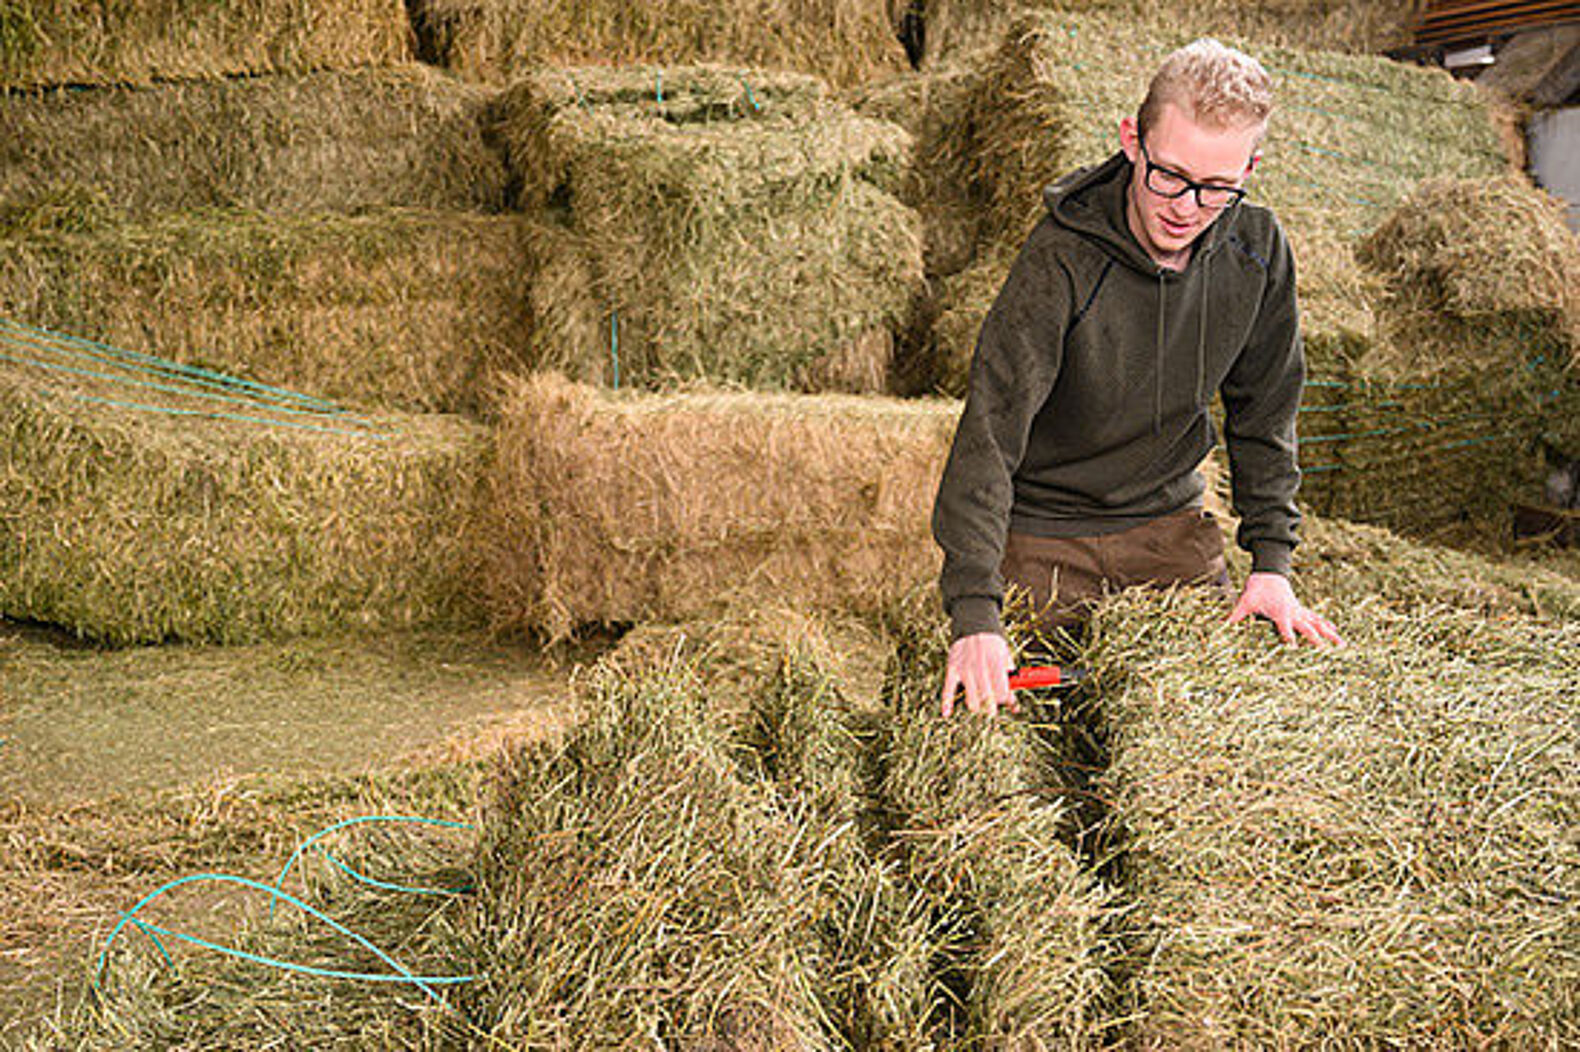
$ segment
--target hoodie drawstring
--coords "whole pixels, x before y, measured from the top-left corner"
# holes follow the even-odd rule
[[[1164,353],[1166,303],[1166,279],[1161,267],[1158,271],[1158,301],[1155,352],[1153,423],[1152,431],[1155,436],[1161,431],[1163,391],[1163,376],[1165,364]]]
[[[1196,360],[1195,399],[1194,404],[1199,409],[1205,405],[1204,383],[1205,379],[1205,347],[1207,339],[1208,289],[1211,279],[1212,256],[1209,252],[1204,261],[1204,272],[1200,281],[1201,293],[1198,341]]]

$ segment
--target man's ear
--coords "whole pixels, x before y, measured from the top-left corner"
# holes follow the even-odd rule
[[[1262,159],[1262,152],[1258,148],[1250,157],[1244,174],[1247,178],[1252,175]]]
[[[1137,122],[1134,116],[1126,116],[1120,120],[1118,129],[1121,149],[1133,165],[1138,162],[1139,155],[1139,131]]]

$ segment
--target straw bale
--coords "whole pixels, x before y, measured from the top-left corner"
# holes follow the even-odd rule
[[[258,378],[334,399],[420,411],[468,411],[481,406],[484,370],[520,361],[526,341],[524,220],[518,217],[387,209],[358,215],[274,215],[244,211],[201,211],[127,220],[91,200],[40,204],[0,215],[0,315],[187,363]]]
[[[869,0],[759,0],[727,6],[696,0],[652,0],[639,4],[598,0],[414,0],[414,20],[427,60],[468,78],[507,82],[544,65],[571,64],[601,65],[727,63],[813,72],[843,85],[903,70],[906,58],[880,3]]]
[[[737,73],[720,68],[543,71],[510,91],[502,102],[504,139],[529,206],[562,207],[557,224],[546,224],[533,239],[551,291],[533,294],[533,361],[583,380],[648,386],[701,378],[772,387],[870,392],[885,386],[895,330],[905,327],[921,287],[921,246],[915,215],[893,198],[910,142],[897,126],[858,116],[829,100],[820,81],[794,74]]]
[[[1099,610],[1087,659],[1099,679],[1114,754],[1107,781],[1124,838],[1126,890],[1149,937],[1132,955],[1131,1040],[1139,1047],[1567,1047],[1577,1039],[1580,930],[1572,905],[1580,880],[1572,833],[1580,819],[1575,700],[1580,691],[1573,659],[1580,626],[1572,617],[1544,621],[1512,610],[1486,617],[1486,586],[1499,578],[1518,587],[1520,575],[1468,557],[1449,559],[1385,534],[1333,523],[1297,555],[1298,587],[1333,618],[1352,644],[1340,652],[1271,646],[1264,626],[1224,626],[1220,608],[1189,597],[1133,593]]]
[[[470,996],[469,1016],[486,1034],[515,1045],[627,1047],[663,1036],[688,1047],[825,1048],[812,984],[818,949],[813,926],[826,906],[823,856],[814,838],[801,839],[797,817],[780,807],[771,788],[742,780],[731,760],[727,733],[695,680],[682,666],[654,666],[639,676],[598,672],[577,699],[585,715],[561,743],[526,748],[505,758],[484,816],[475,914],[467,953],[488,976]]]
[[[498,444],[478,545],[484,554],[487,601],[499,623],[562,637],[584,625],[684,619],[716,611],[731,593],[782,598],[817,608],[863,611],[936,572],[936,553],[929,531],[930,506],[957,410],[944,404],[832,396],[733,394],[615,395],[545,375],[507,382],[499,411]]]
[[[487,94],[412,64],[386,69],[162,84],[152,87],[63,88],[0,94],[0,203],[13,209],[77,191],[97,194],[132,212],[228,207],[301,212],[357,211],[384,206],[497,211],[506,203],[506,174],[502,158],[485,142],[483,120]]]
[[[388,627],[462,621],[477,617],[466,574],[469,563],[454,528],[470,503],[485,445],[480,429],[454,419],[382,415],[365,418],[234,390],[225,402],[216,390],[162,376],[155,387],[103,380],[20,364],[9,351],[0,371],[0,504],[0,616],[57,624],[85,638],[121,645],[171,640],[234,643],[360,627]]]
[[[197,0],[140,0],[93,4],[84,0],[9,0],[0,10],[0,88],[118,83],[338,69],[393,64],[410,58],[410,26],[402,0],[228,0],[224,4]]]

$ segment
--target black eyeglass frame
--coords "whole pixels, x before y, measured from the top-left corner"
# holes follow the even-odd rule
[[[1176,199],[1193,191],[1197,207],[1205,211],[1223,211],[1237,204],[1247,196],[1247,191],[1240,187],[1230,187],[1217,184],[1198,182],[1177,171],[1153,162],[1145,146],[1144,139],[1138,137],[1137,143],[1145,163],[1144,182],[1149,191],[1167,199]],[[1153,175],[1156,171],[1183,184],[1171,193],[1153,185]],[[1203,200],[1203,191],[1228,195],[1222,204],[1213,204]]]

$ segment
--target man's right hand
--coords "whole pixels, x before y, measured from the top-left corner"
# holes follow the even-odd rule
[[[987,632],[965,636],[955,641],[950,647],[942,696],[942,715],[947,718],[953,714],[957,692],[963,687],[967,711],[996,716],[1001,705],[1018,712],[1018,704],[1009,688],[1008,679],[1012,664],[1008,643],[1002,634]]]

